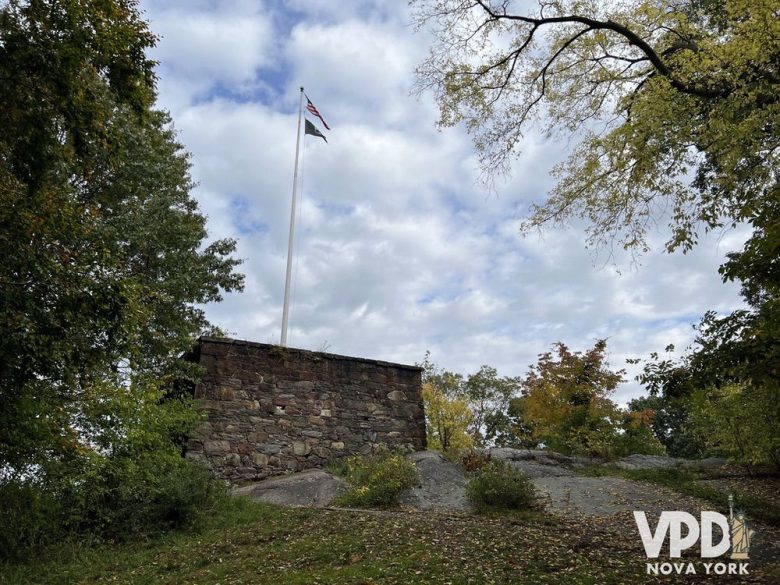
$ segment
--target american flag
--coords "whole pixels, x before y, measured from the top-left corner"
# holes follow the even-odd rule
[[[309,96],[305,96],[307,101],[306,109],[321,120],[323,124],[326,129],[330,130],[330,128],[321,115],[317,109],[308,97]]]

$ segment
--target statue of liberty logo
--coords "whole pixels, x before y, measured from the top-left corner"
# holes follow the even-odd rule
[[[755,531],[748,527],[744,512],[740,511],[734,512],[734,499],[731,493],[728,497],[730,510],[729,519],[731,547],[731,553],[730,558],[737,560],[744,560],[748,559],[748,553],[750,546],[750,541]]]

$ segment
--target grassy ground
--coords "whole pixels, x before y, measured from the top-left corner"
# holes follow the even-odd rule
[[[222,584],[271,583],[299,584],[380,583],[610,583],[643,582],[644,556],[635,539],[628,543],[598,525],[584,525],[532,513],[471,516],[455,516],[416,512],[286,509],[237,500],[213,517],[198,531],[171,534],[151,542],[86,548],[62,545],[28,564],[0,567],[0,582],[12,584],[49,583]]]
[[[311,584],[504,583],[511,584],[613,584],[657,582],[659,578],[645,575],[646,557],[632,523],[619,524],[613,520],[563,519],[539,513],[510,513],[474,515],[450,515],[421,512],[289,509],[232,498],[197,529],[174,533],[143,543],[130,543],[87,547],[68,542],[49,549],[28,564],[0,565],[0,583],[5,584],[124,584]],[[587,473],[615,475],[659,483],[684,493],[721,503],[724,491],[687,472],[643,472],[597,469]],[[758,501],[742,498],[750,516],[776,520],[777,508],[767,494]],[[776,582],[777,574],[764,573],[751,570],[751,582]],[[723,577],[690,576],[686,582],[725,582]],[[684,582],[684,578],[669,576],[662,581],[671,583]]]

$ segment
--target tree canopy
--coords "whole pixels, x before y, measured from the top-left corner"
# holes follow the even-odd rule
[[[669,250],[694,246],[698,231],[756,219],[768,202],[777,198],[778,145],[778,81],[780,77],[780,21],[775,0],[637,0],[615,4],[588,0],[540,0],[534,11],[509,0],[414,0],[418,24],[432,26],[436,41],[427,60],[418,68],[417,89],[434,91],[440,106],[440,125],[449,126],[463,122],[473,136],[483,170],[489,176],[508,171],[512,157],[522,145],[523,134],[532,122],[540,122],[547,132],[581,132],[583,142],[555,172],[559,182],[545,203],[537,206],[526,227],[581,217],[588,221],[590,243],[618,242],[632,251],[647,249],[646,231],[659,221],[669,221]]]
[[[497,369],[483,364],[478,371],[467,376],[440,369],[430,359],[430,353],[426,352],[424,361],[420,364],[423,368],[423,394],[431,444],[439,446],[443,444],[445,449],[461,450],[471,446],[479,448],[494,445],[502,446],[515,442],[508,411],[510,399],[519,392],[520,382],[518,378],[498,376]],[[447,447],[451,443],[456,447]]]
[[[0,260],[0,324],[0,463],[21,471],[33,464],[60,459],[85,446],[94,446],[94,428],[121,427],[122,416],[104,407],[120,394],[140,408],[151,387],[159,388],[181,363],[176,359],[208,325],[200,304],[219,300],[222,290],[240,290],[243,278],[235,272],[234,241],[208,242],[205,220],[192,196],[188,156],[177,141],[169,116],[153,107],[156,98],[154,64],[145,53],[156,41],[133,0],[8,1],[0,7],[0,233],[4,252]]]
[[[522,383],[522,395],[515,403],[518,419],[531,430],[531,437],[557,451],[604,455],[607,451],[619,419],[617,405],[609,398],[623,379],[623,371],[612,372],[605,361],[606,342],[601,340],[585,353],[573,352],[563,343],[554,344],[554,352],[540,354],[537,365],[532,365]]]

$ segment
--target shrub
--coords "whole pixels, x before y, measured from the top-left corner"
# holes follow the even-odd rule
[[[125,539],[134,535],[148,535],[169,529],[191,526],[202,515],[207,513],[223,492],[223,486],[204,469],[174,453],[151,452],[132,458],[124,456],[101,458],[88,468],[82,478],[69,483],[70,507],[78,512],[70,528],[78,532],[87,532],[114,539]]]
[[[14,559],[29,556],[41,547],[60,540],[71,538],[85,544],[102,540],[125,540],[140,536],[149,536],[174,528],[189,527],[210,512],[225,494],[225,487],[207,471],[176,453],[154,452],[135,458],[124,456],[102,456],[92,453],[77,463],[72,461],[58,469],[50,469],[46,476],[0,480],[0,524],[4,527],[0,534],[0,558]]]
[[[622,457],[633,454],[652,455],[666,455],[666,449],[654,434],[651,428],[646,426],[635,428],[629,428],[623,433],[614,438],[611,453],[614,457]]]
[[[38,482],[30,481],[9,480],[0,483],[0,526],[0,560],[21,558],[28,555],[30,551],[40,545],[56,539],[61,535],[61,518],[63,510],[53,495],[42,488]]]
[[[347,458],[343,457],[339,457],[331,460],[326,463],[325,467],[326,471],[336,476],[343,477],[347,477],[348,467],[348,462]]]
[[[472,450],[464,453],[460,458],[460,463],[469,474],[480,470],[491,461],[491,456],[488,451]]]
[[[480,508],[523,509],[537,507],[537,497],[535,488],[529,479],[521,472],[504,461],[500,460],[493,460],[483,467],[468,483],[466,489],[468,498]]]
[[[334,504],[350,507],[359,507],[388,506],[397,502],[399,495],[404,491],[419,482],[419,475],[415,466],[402,452],[392,452],[383,448],[374,453],[367,455],[354,455],[348,458],[346,464],[346,478],[351,488],[335,500]]]

